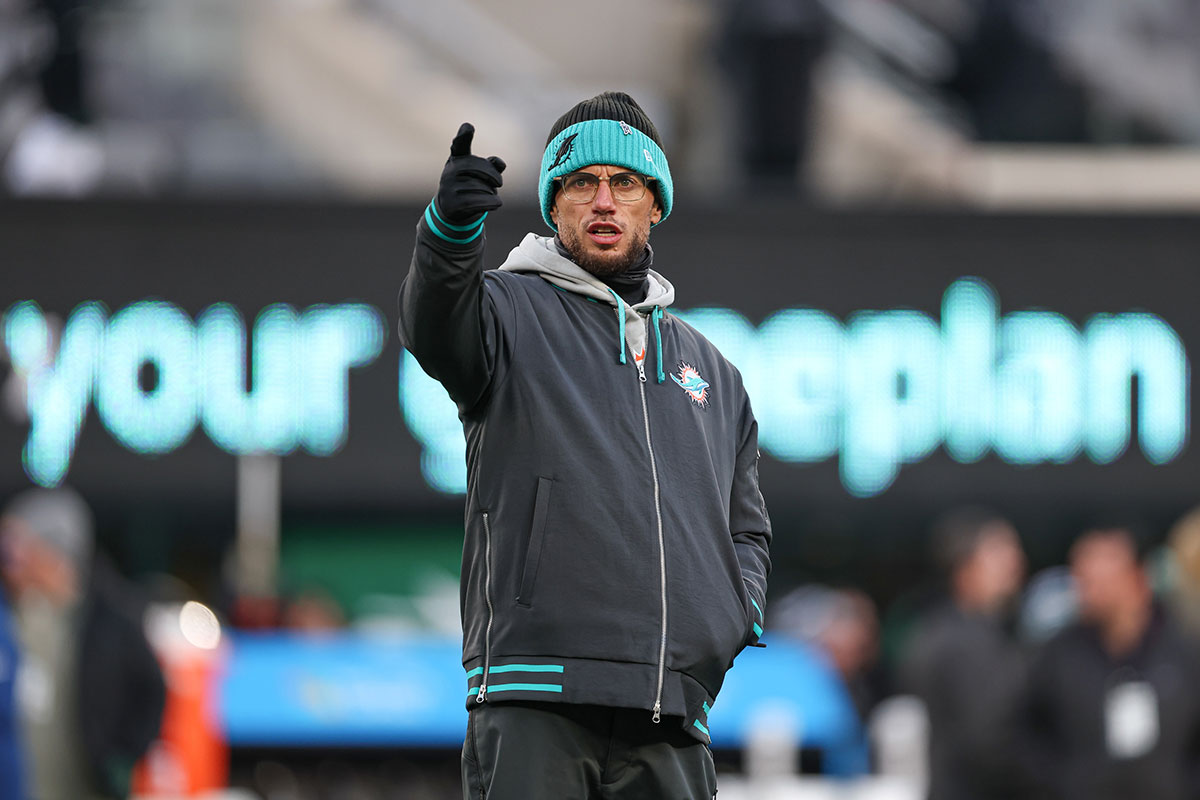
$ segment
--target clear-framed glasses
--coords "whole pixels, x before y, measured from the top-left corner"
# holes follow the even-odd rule
[[[655,179],[633,172],[620,172],[606,178],[602,178],[589,172],[581,171],[554,179],[560,184],[564,196],[573,203],[588,203],[594,199],[598,191],[601,181],[607,181],[613,198],[617,201],[627,203],[639,201],[644,197],[648,184]]]

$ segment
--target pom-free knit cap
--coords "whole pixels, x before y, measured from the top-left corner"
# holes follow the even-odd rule
[[[539,178],[539,200],[544,220],[551,229],[558,231],[550,216],[554,195],[554,179],[569,174],[589,165],[608,164],[624,167],[655,179],[652,185],[662,210],[660,222],[669,215],[673,202],[673,183],[658,131],[641,107],[626,93],[609,91],[579,103],[560,117],[551,128],[543,156]]]
[[[632,127],[646,134],[661,148],[662,140],[656,128],[644,111],[631,96],[623,92],[608,91],[588,100],[582,101],[562,115],[553,125],[546,142],[547,146],[566,128],[581,122],[596,119],[622,120]]]

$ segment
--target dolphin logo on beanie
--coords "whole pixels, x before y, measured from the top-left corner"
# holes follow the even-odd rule
[[[559,147],[554,160],[550,165],[549,169],[554,169],[560,165],[564,160],[570,156],[573,149],[573,143],[578,134],[573,134],[566,137],[562,142]]]
[[[652,185],[662,211],[660,222],[669,215],[673,202],[673,185],[668,164],[657,129],[636,101],[626,93],[609,91],[579,103],[560,117],[552,126],[543,155],[539,177],[539,203],[544,221],[553,230],[558,231],[549,214],[554,200],[554,180],[590,165],[607,164],[624,167],[655,179]]]

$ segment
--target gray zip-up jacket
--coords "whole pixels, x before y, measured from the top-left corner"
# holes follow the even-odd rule
[[[467,704],[520,699],[643,708],[656,719],[671,715],[696,737],[708,742],[707,715],[734,657],[761,634],[769,560],[770,524],[758,484],[757,426],[739,373],[699,332],[665,311],[675,298],[672,285],[651,270],[647,299],[631,307],[578,265],[557,253],[553,240],[529,234],[498,270],[483,271],[483,236],[463,245],[441,240],[422,219],[409,274],[400,289],[400,339],[427,372],[443,384],[458,407],[467,438],[468,481],[461,593]]]

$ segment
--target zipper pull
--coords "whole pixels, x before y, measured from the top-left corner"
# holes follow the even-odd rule
[[[639,377],[639,381],[644,384],[646,381],[646,377],[643,362],[637,362],[636,364],[638,371]]]
[[[482,683],[480,687],[479,691],[476,697],[476,703],[481,704],[485,702],[486,698],[487,691],[487,687],[486,683]]]
[[[661,722],[661,702],[656,700],[653,709],[653,714],[652,719],[653,723],[657,724]]]

